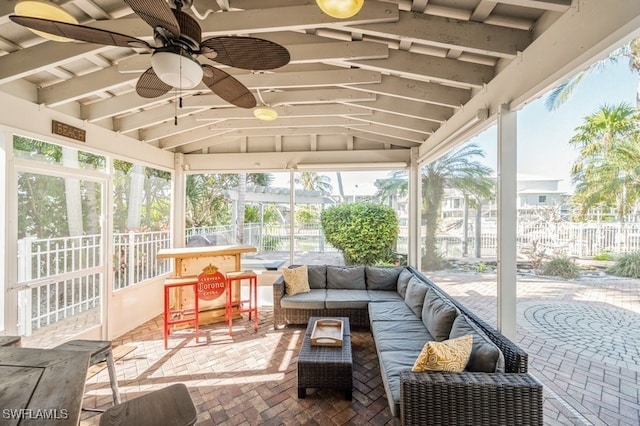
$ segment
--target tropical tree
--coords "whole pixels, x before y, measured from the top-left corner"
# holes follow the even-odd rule
[[[612,106],[604,105],[599,110],[585,118],[583,124],[575,128],[576,132],[569,142],[578,148],[580,154],[571,169],[572,181],[577,186],[573,199],[574,203],[580,206],[580,212],[583,216],[590,208],[602,206],[617,208],[619,222],[623,223],[632,206],[638,201],[639,195],[640,172],[639,168],[640,160],[640,113],[627,102]]]
[[[491,196],[493,188],[493,182],[490,177],[491,169],[477,161],[476,158],[484,158],[484,151],[475,144],[467,144],[453,150],[431,163],[423,167],[421,175],[422,183],[422,224],[426,229],[422,262],[422,268],[426,270],[439,269],[442,265],[441,257],[437,249],[436,233],[440,216],[440,210],[446,188],[456,188],[467,194],[483,199],[487,199]],[[384,200],[394,193],[406,195],[408,188],[408,183],[405,170],[393,171],[389,179],[378,181],[378,195]]]
[[[186,227],[192,227],[213,226],[231,223],[231,202],[225,194],[226,191],[235,189],[242,193],[240,174],[187,174],[186,191]],[[273,180],[273,175],[262,173],[248,173],[246,177],[246,185],[242,185],[246,195],[246,186],[256,185],[269,186]],[[245,210],[244,204],[241,210]],[[240,209],[240,202],[237,207]]]
[[[333,187],[331,183],[331,179],[326,175],[318,174],[317,172],[306,171],[299,173],[295,183],[299,183],[303,189],[313,191],[318,191],[325,195],[329,195],[333,191]]]
[[[629,43],[614,51],[606,58],[595,63],[586,69],[579,72],[569,79],[560,84],[550,92],[545,104],[549,110],[555,110],[568,100],[583,79],[589,74],[595,71],[601,71],[605,68],[607,64],[614,63],[623,58],[628,59],[630,70],[640,73],[640,37],[634,39]],[[640,79],[639,81],[636,93],[636,107],[640,107]]]

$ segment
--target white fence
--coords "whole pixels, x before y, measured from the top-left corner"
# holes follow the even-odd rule
[[[28,286],[19,293],[20,323],[24,333],[100,306],[100,289],[103,278],[101,267],[101,238],[98,234],[89,236],[47,239],[25,238],[18,241],[18,281]],[[538,249],[547,250],[547,254],[587,257],[603,252],[624,253],[640,251],[640,224],[578,223],[561,222],[557,223],[518,223],[518,250],[524,253],[535,243]],[[113,235],[114,256],[113,285],[115,290],[124,288],[169,271],[171,267],[169,260],[159,261],[155,258],[158,251],[171,245],[170,233],[166,231],[137,233],[132,232]],[[336,252],[335,248],[325,241],[320,225],[296,226],[292,237],[289,225],[274,225],[246,224],[243,243],[258,247],[260,252],[288,251],[293,237],[295,252]],[[237,243],[236,233],[233,226],[190,228],[186,233],[187,243],[204,238],[204,244],[219,245]],[[463,229],[457,228],[437,236],[441,250],[446,257],[461,257],[463,253]],[[497,251],[496,222],[482,223],[480,246],[482,256],[495,256]],[[475,252],[475,231],[471,222],[468,234],[467,245],[468,255],[473,256]],[[402,228],[398,239],[397,252],[407,253],[407,230]]]
[[[615,223],[530,222],[518,222],[517,241],[519,253],[527,253],[534,245],[540,250],[545,250],[548,255],[579,257],[591,257],[604,252],[616,254],[632,253],[640,251],[640,223],[634,223],[621,224]],[[461,228],[438,235],[441,252],[448,257],[463,257],[463,233]],[[483,222],[481,229],[481,237],[480,242],[481,256],[489,256],[493,257],[497,255],[497,231],[495,222]],[[473,257],[475,250],[475,233],[474,224],[470,222],[467,241],[467,254]]]

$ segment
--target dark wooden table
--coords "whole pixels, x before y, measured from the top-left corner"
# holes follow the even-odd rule
[[[0,347],[0,385],[3,389],[0,393],[0,424],[4,426],[53,425],[79,425],[81,408],[90,356],[90,352],[84,352],[48,349],[22,348],[10,348]]]
[[[0,348],[1,346],[10,347],[20,347],[21,345],[21,337],[19,336],[0,336]]]

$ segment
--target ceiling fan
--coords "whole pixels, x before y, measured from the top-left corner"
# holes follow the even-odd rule
[[[181,90],[194,88],[202,81],[212,92],[233,105],[244,108],[254,108],[258,102],[248,88],[228,73],[211,65],[199,63],[195,58],[200,54],[219,63],[233,67],[250,70],[270,70],[286,65],[290,60],[290,54],[286,48],[276,43],[259,38],[239,36],[226,36],[214,37],[203,40],[201,28],[197,21],[181,9],[190,6],[194,0],[169,0],[176,8],[172,8],[163,0],[124,0],[127,5],[142,19],[153,28],[155,45],[131,36],[81,25],[53,20],[26,16],[14,15],[8,16],[12,21],[27,28],[60,37],[92,43],[125,47],[146,49],[152,52],[151,61],[152,66],[141,75],[136,84],[136,91],[141,97],[150,98],[162,96],[174,88]]]

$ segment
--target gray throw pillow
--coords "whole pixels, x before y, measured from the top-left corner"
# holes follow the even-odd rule
[[[402,298],[405,298],[406,293],[409,281],[414,276],[407,268],[403,268],[398,277],[397,286],[397,291]]]
[[[368,290],[382,290],[395,291],[400,273],[404,268],[402,267],[384,267],[368,266],[365,267],[366,285]]]
[[[365,277],[365,266],[327,266],[327,289],[349,289],[366,290]]]
[[[326,265],[308,265],[308,277],[310,289],[322,289],[326,288]]]
[[[454,320],[449,337],[451,339],[471,334],[473,337],[472,351],[469,360],[465,369],[466,371],[491,373],[496,372],[504,372],[504,356],[500,350],[489,338],[486,334],[463,315],[461,314]]]
[[[426,328],[436,341],[440,342],[448,339],[455,319],[459,313],[458,309],[451,303],[443,297],[434,289],[430,289],[424,300],[424,304],[422,308],[422,320]]]
[[[406,291],[405,298],[404,297],[405,303],[418,318],[421,318],[423,304],[429,287],[417,278],[413,276],[409,281]]]

